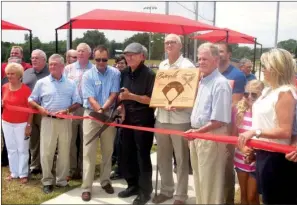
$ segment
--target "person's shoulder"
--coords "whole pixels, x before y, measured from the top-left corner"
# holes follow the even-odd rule
[[[108,66],[108,67],[112,72],[113,73],[117,75],[120,75],[120,71],[116,68],[112,66]]]
[[[22,89],[26,91],[30,91],[31,93],[31,88],[30,90],[29,86],[25,85],[27,84],[22,83]]]
[[[6,84],[2,85],[2,89],[5,90],[7,89],[9,85],[8,84],[7,82]]]
[[[245,78],[245,74],[239,69],[236,67],[232,65],[231,66],[232,71],[231,69],[231,71],[234,77],[237,78]]]
[[[230,87],[229,82],[230,81],[226,78],[220,73],[218,73],[215,79],[214,83],[216,87],[220,88],[224,88],[224,89],[228,87]]]
[[[163,69],[161,68],[163,67],[168,63],[168,59],[164,59],[166,60],[161,61],[159,65],[159,69]]]
[[[35,70],[34,69],[31,65],[31,67],[27,69],[24,71],[24,76],[26,73],[26,75],[31,73]]]
[[[182,63],[181,61],[181,66],[184,68],[195,68],[195,66],[192,61],[191,61],[187,58],[183,58]]]

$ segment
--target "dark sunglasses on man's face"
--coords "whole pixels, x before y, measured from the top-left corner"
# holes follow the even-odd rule
[[[109,60],[105,58],[98,58],[94,60],[97,62],[107,62]]]
[[[258,94],[256,93],[250,92],[252,93],[246,92],[244,94],[245,99],[246,97],[247,99],[250,95],[252,99],[257,99],[258,98]]]

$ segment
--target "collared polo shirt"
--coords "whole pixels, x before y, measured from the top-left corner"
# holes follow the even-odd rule
[[[133,73],[131,69],[132,68],[128,67],[122,72],[121,79],[121,87],[127,88],[131,93],[142,96],[146,95],[151,98],[155,79],[155,73],[149,68],[142,63],[141,63]],[[125,109],[126,114],[125,119],[125,123],[129,124],[149,126],[154,126],[154,109],[149,107],[149,105],[130,100],[124,100],[123,102]]]
[[[77,103],[81,104],[81,101],[78,95],[77,91],[76,86],[73,80],[68,79],[62,76],[60,80],[57,80],[50,75],[42,79],[38,80],[28,100],[29,101],[35,101],[50,112],[55,112],[66,109],[73,104]]]
[[[251,72],[248,76],[247,74],[246,77],[247,82],[252,81],[250,80],[255,80],[256,78],[257,77],[253,74]]]
[[[64,70],[64,74],[66,77],[66,78],[74,80],[78,89],[78,92],[80,96],[82,101],[83,101],[82,89],[82,78],[85,72],[89,70],[94,67],[95,67],[89,60],[89,62],[86,67],[87,68],[82,68],[78,61],[75,62],[66,66]]]
[[[94,66],[83,75],[82,83],[83,97],[83,106],[88,109],[92,109],[91,105],[89,103],[88,98],[90,97],[94,97],[101,107],[103,106],[109,97],[111,93],[118,93],[120,89],[120,77],[121,75],[119,70],[113,67],[109,66],[107,66],[106,71],[102,73]]]
[[[164,123],[178,124],[189,123],[192,110],[192,108],[186,108],[181,110],[171,111],[166,111],[166,110],[162,108],[158,108],[157,110],[157,114],[156,118],[159,122]],[[181,55],[180,56],[177,60],[177,61],[170,65],[168,59],[167,59],[160,63],[159,68],[159,70],[180,69],[186,69],[191,68],[196,69],[194,64],[189,60]]]
[[[234,80],[234,83],[233,92],[231,93],[235,94],[244,93],[245,89],[245,86],[247,82],[247,80],[244,73],[232,65],[230,64],[226,71],[225,71],[221,74],[226,77],[226,78],[230,80]]]
[[[32,91],[37,81],[49,75],[50,73],[47,65],[39,72],[37,72],[34,68],[30,68],[25,71],[24,72],[23,79],[23,83],[27,85]]]
[[[231,121],[232,92],[228,80],[216,69],[209,75],[201,79],[197,95],[191,116],[191,126],[194,128],[200,128],[205,125],[212,120],[214,120],[226,123],[230,123]]]

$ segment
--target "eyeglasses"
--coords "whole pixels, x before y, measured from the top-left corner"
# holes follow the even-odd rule
[[[107,62],[109,60],[106,58],[98,58],[94,60],[97,62]]]
[[[253,92],[249,93],[250,92],[245,92],[244,95],[245,98],[248,98],[250,95],[252,99],[257,99],[258,98],[258,94]]]
[[[175,41],[167,41],[166,40],[165,45],[172,45],[178,43]]]
[[[75,59],[77,59],[77,56],[68,56]]]

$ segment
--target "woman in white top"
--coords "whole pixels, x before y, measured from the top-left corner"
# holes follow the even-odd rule
[[[281,49],[272,49],[268,52],[264,53],[261,57],[262,68],[265,80],[269,86],[263,90],[262,94],[254,104],[252,110],[253,114],[252,119],[252,125],[253,129],[239,135],[239,147],[243,147],[250,138],[255,137],[259,140],[289,145],[293,140],[292,136],[293,124],[296,113],[296,109],[297,98],[295,85],[292,80],[294,76],[295,65],[292,56],[288,51]],[[257,182],[264,204],[297,204],[297,194],[296,190],[297,178],[297,163],[290,161],[285,158],[285,154],[260,150],[256,150],[256,174]]]

